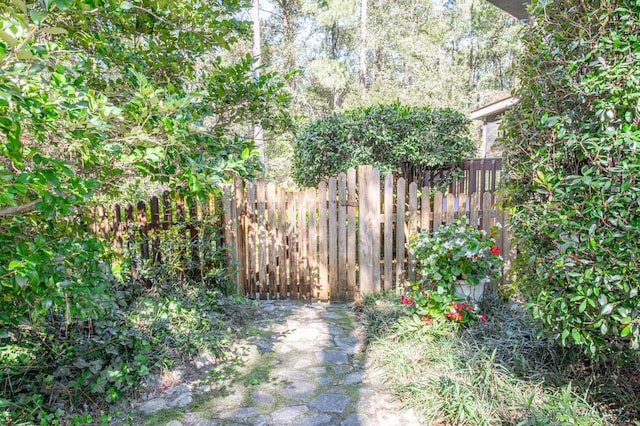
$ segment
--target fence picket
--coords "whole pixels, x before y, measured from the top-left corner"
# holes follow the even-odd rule
[[[347,271],[346,267],[347,263],[347,227],[346,218],[347,196],[346,173],[340,173],[338,177],[338,262],[338,297],[342,299],[346,297],[348,291],[347,284]]]
[[[268,295],[269,299],[275,299],[277,290],[276,286],[277,278],[277,236],[276,211],[277,189],[274,183],[270,182],[267,186],[266,198],[267,203],[268,229],[267,229],[269,238],[268,253]]]
[[[237,276],[236,274],[237,283],[236,287],[238,294],[245,294],[243,287],[247,277],[248,273],[246,250],[246,225],[247,219],[243,185],[243,181],[236,175],[233,182],[233,190],[232,199],[234,203],[234,207],[232,211],[235,215],[232,225],[235,232],[234,240],[237,245],[231,248],[235,254],[235,260],[237,267]],[[215,203],[212,196],[209,201],[210,208],[209,210],[210,214],[215,212]],[[220,248],[224,245],[220,243]]]
[[[433,229],[435,232],[439,228],[442,223],[443,219],[443,195],[441,192],[437,192],[434,194],[433,215]]]
[[[257,254],[256,236],[257,238],[256,225],[257,220],[256,211],[256,188],[254,182],[247,182],[246,189],[247,193],[246,216],[246,227],[245,232],[247,236],[247,241],[246,245],[247,249],[248,281],[245,289],[248,295],[254,296],[256,292],[257,270]]]
[[[277,256],[278,280],[276,298],[286,298],[287,266],[286,251],[287,243],[286,216],[286,192],[282,188],[278,191],[277,204],[278,225],[277,238]]]
[[[353,167],[347,170],[347,188],[348,194],[347,217],[347,287],[349,292],[355,299],[356,295],[356,272],[357,261],[356,232],[356,223],[355,219],[357,202],[356,187],[356,171]]]
[[[317,214],[317,192],[315,188],[308,188],[306,200],[307,205],[306,209],[308,213],[308,227],[309,231],[308,238],[308,263],[309,267],[308,280],[308,284],[309,288],[307,297],[318,298],[318,265]]]
[[[428,187],[423,187],[421,192],[421,201],[420,216],[421,214],[420,222],[420,226],[421,230],[427,231],[431,229],[430,221],[431,219],[430,196],[430,192]]]
[[[337,182],[335,178],[331,178],[329,179],[328,224],[329,232],[328,236],[329,266],[329,294],[330,298],[336,298],[339,293],[338,273],[337,232],[337,204],[336,200],[337,194]]]
[[[296,198],[295,193],[291,192],[287,194],[288,214],[288,230],[289,242],[288,247],[290,271],[289,285],[287,291],[287,298],[299,298],[298,269],[297,247],[296,228]]]
[[[406,182],[404,178],[399,178],[397,182],[396,209],[396,251],[396,289],[404,285],[405,267],[405,242],[404,238],[405,234],[405,213],[406,191]]]
[[[298,298],[305,299],[308,292],[308,275],[307,277],[308,261],[307,239],[308,235],[307,219],[306,204],[306,196],[305,192],[300,192],[297,194],[298,222],[298,259],[299,293]]]
[[[408,234],[405,241],[409,242],[409,238],[417,232],[418,213],[417,209],[418,205],[417,194],[417,182],[412,182],[409,186],[409,213],[407,230],[408,228]],[[413,282],[416,278],[415,267],[415,257],[412,251],[408,249],[408,279]]]
[[[384,196],[384,268],[383,290],[389,290],[392,288],[393,280],[393,246],[394,242],[393,235],[393,177],[392,173],[388,173],[385,175]]]
[[[380,292],[381,288],[381,267],[380,263],[381,247],[381,217],[380,210],[381,206],[380,175],[380,171],[372,167],[370,175],[370,181],[367,186],[369,193],[368,198],[371,208],[368,226],[371,228],[372,250],[371,256],[373,281],[372,286],[374,292]]]
[[[319,183],[318,190],[318,214],[319,236],[319,255],[318,259],[319,273],[319,281],[320,289],[318,297],[323,300],[329,299],[329,292],[328,245],[327,200],[327,183],[323,181]]]

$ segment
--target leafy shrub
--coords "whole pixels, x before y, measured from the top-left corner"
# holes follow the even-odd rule
[[[300,185],[308,187],[357,165],[370,164],[384,172],[388,171],[419,174],[428,168],[457,163],[473,154],[476,149],[468,134],[469,121],[463,114],[447,109],[431,109],[427,107],[411,107],[395,104],[375,106],[337,113],[310,123],[297,131],[293,160],[293,178]]]
[[[498,279],[503,262],[500,253],[500,248],[496,245],[495,236],[496,228],[489,234],[485,231],[466,224],[466,220],[459,218],[438,228],[433,232],[429,230],[423,231],[410,240],[410,248],[414,254],[418,265],[417,270],[420,274],[423,282],[434,285],[451,286],[458,280],[463,280],[473,285],[477,285],[485,278]]]
[[[503,141],[507,182],[504,191],[518,250],[518,258],[514,266],[516,284],[528,296],[533,314],[543,323],[546,331],[564,345],[579,345],[592,355],[600,350],[639,347],[640,311],[640,161],[639,141],[640,69],[637,60],[640,50],[640,8],[635,0],[580,1],[534,1],[533,22],[523,33],[524,48],[517,71],[521,84],[516,94],[521,100],[507,115],[503,123],[506,135]]]

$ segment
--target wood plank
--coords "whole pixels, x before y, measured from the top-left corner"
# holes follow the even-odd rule
[[[288,230],[287,230],[289,238],[288,244],[289,270],[290,275],[288,288],[287,291],[287,298],[299,298],[298,270],[297,241],[296,198],[297,200],[295,193],[291,192],[287,194],[288,216]]]
[[[286,245],[287,241],[286,204],[286,192],[281,187],[278,192],[277,205],[278,226],[277,243],[278,278],[276,299],[287,298],[286,286],[287,288],[287,266]]]
[[[443,218],[443,194],[439,190],[434,193],[433,216],[433,231],[437,231],[442,224]]]
[[[348,195],[347,218],[347,287],[349,292],[355,300],[357,296],[356,278],[357,274],[357,265],[356,220],[355,222],[357,204],[356,183],[356,170],[350,167],[347,171],[347,187]]]
[[[462,218],[466,221],[468,221],[469,217],[468,207],[469,199],[469,198],[466,193],[461,192],[458,196],[458,208],[457,217],[461,217]]]
[[[405,276],[405,224],[405,213],[406,191],[406,182],[404,178],[399,178],[397,182],[396,209],[396,288],[401,288],[404,286]]]
[[[139,228],[140,240],[140,256],[142,260],[146,260],[150,259],[149,245],[148,234],[147,217],[146,204],[144,201],[139,201],[137,204],[137,225]]]
[[[394,244],[393,231],[393,207],[394,203],[393,198],[393,183],[394,178],[392,173],[385,174],[384,197],[384,272],[383,290],[390,290],[393,285],[393,248]]]
[[[297,193],[298,221],[298,256],[299,294],[298,298],[305,299],[309,291],[308,284],[308,234],[307,219],[306,198],[306,194],[303,190]]]
[[[231,203],[233,192],[231,188],[225,186],[222,191],[223,203],[223,222],[224,244],[227,248],[226,254],[229,262],[230,268],[237,264],[237,252],[235,249],[237,242],[234,238],[233,233],[233,223]],[[238,289],[241,283],[237,281],[237,275],[236,277],[236,286]],[[228,273],[232,273],[231,269]]]
[[[160,226],[159,200],[157,196],[153,196],[150,201],[151,217],[151,223],[152,239],[151,249],[152,263],[155,264],[159,264],[161,259],[160,252],[160,241],[158,233]]]
[[[345,173],[340,173],[338,176],[338,248],[337,246],[338,254],[338,298],[342,300],[347,300],[348,287],[347,280],[347,235],[346,212],[346,206],[348,201],[347,196],[347,178]]]
[[[192,279],[199,278],[202,280],[200,260],[200,243],[199,238],[198,215],[198,204],[195,197],[190,197],[188,200],[189,220],[188,224],[189,236],[189,248],[191,257],[190,260],[190,275]]]
[[[329,178],[328,211],[328,226],[329,230],[328,241],[329,267],[329,298],[335,301],[339,294],[338,272],[337,233],[337,203],[336,199],[337,195],[337,183],[335,178]]]
[[[493,205],[492,198],[492,194],[489,192],[485,192],[483,195],[483,199],[482,203],[483,207],[482,214],[482,228],[488,233],[492,225],[491,220]]]
[[[116,203],[113,206],[113,230],[114,228],[113,242],[112,242],[115,252],[121,254],[123,250],[123,231],[122,210],[120,205]]]
[[[469,224],[475,228],[479,228],[479,223],[480,201],[480,193],[475,192],[470,196],[470,200],[468,208],[469,210]]]
[[[418,228],[418,207],[417,184],[416,182],[412,182],[409,186],[409,200],[408,231],[406,238],[407,243],[416,233]],[[415,283],[416,277],[416,266],[415,255],[410,249],[408,252],[408,280]]]
[[[277,231],[276,214],[277,188],[273,182],[269,182],[267,185],[267,191],[266,196],[267,200],[267,214],[268,218],[267,226],[267,230],[269,242],[268,247],[268,297],[271,301],[276,298],[277,282]]]
[[[318,259],[319,277],[319,293],[318,298],[322,300],[329,300],[329,270],[328,247],[328,234],[327,211],[327,183],[323,181],[318,184],[318,214],[319,236],[319,255]]]
[[[421,195],[420,222],[420,229],[425,232],[429,231],[431,228],[430,220],[431,222],[430,193],[428,187],[423,187]]]
[[[451,223],[454,219],[456,216],[456,211],[457,213],[456,206],[456,196],[453,194],[449,193],[446,197],[446,209],[445,222],[447,223]]]
[[[369,183],[372,170],[372,166],[358,166],[358,173],[359,199],[359,253],[360,281],[359,291],[361,295],[373,293],[373,273],[371,265],[372,263],[372,245],[370,223],[370,202],[369,197],[371,194],[367,186]]]
[[[263,180],[257,180],[256,185],[257,219],[257,237],[258,263],[257,269],[258,275],[258,281],[256,285],[256,299],[260,299],[265,298],[268,293],[267,276],[267,251],[268,241],[266,229],[266,182]]]
[[[238,294],[246,295],[245,291],[248,272],[247,266],[246,239],[246,200],[244,196],[243,180],[236,174],[233,181],[233,191],[232,198],[235,204],[233,211],[233,222],[235,234],[234,238],[236,245],[235,253],[237,265],[237,273],[236,278],[237,286],[236,290]],[[215,214],[215,200],[210,196],[210,214]]]
[[[257,214],[256,207],[256,188],[254,183],[250,181],[246,185],[247,198],[246,213],[246,230],[247,240],[246,247],[248,272],[246,292],[249,297],[255,298],[257,289],[256,287],[257,275],[257,251],[256,238],[257,234],[256,229]]]
[[[370,192],[368,198],[371,207],[370,220],[369,224],[371,231],[372,247],[371,260],[373,281],[372,282],[373,292],[381,292],[381,266],[380,262],[381,254],[381,189],[380,170],[372,168],[368,189]]]
[[[318,253],[317,208],[317,192],[315,188],[307,188],[306,198],[308,219],[308,264],[309,266],[308,281],[309,290],[307,298],[318,298],[319,294],[318,267]]]

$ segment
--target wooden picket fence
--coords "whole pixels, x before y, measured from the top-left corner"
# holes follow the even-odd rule
[[[468,194],[432,193],[429,189],[388,174],[382,180],[379,171],[369,166],[362,166],[320,183],[318,187],[291,192],[260,180],[254,182],[237,179],[224,191],[223,200],[225,215],[225,240],[230,249],[231,258],[236,267],[236,277],[239,293],[259,299],[310,299],[353,300],[364,294],[399,288],[416,279],[415,260],[407,248],[409,237],[422,229],[433,230],[459,216],[466,216],[471,224],[486,230],[497,224],[504,225],[507,219],[496,205],[499,200],[490,192]],[[506,256],[510,252],[509,235],[502,227],[498,243]]]
[[[137,203],[115,204],[109,207],[98,205],[93,210],[93,222],[90,226],[92,231],[102,239],[111,242],[114,252],[124,254],[128,259],[132,269],[131,274],[134,279],[149,287],[156,283],[160,277],[152,277],[142,271],[150,266],[158,266],[170,261],[178,279],[204,279],[210,271],[221,266],[220,262],[212,258],[211,253],[224,248],[222,228],[222,212],[212,194],[207,200],[186,199],[166,190],[161,197],[152,197],[147,201],[138,201]]]
[[[436,187],[457,167],[461,172],[460,176],[448,185],[447,192],[454,194],[468,194],[477,192],[481,193],[488,192],[495,192],[499,185],[502,169],[502,158],[475,158],[473,159],[467,159],[460,163],[452,166],[442,167],[425,171],[423,181],[424,187]]]

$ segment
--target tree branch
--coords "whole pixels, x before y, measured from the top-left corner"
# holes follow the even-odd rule
[[[38,199],[28,203],[16,206],[13,206],[2,209],[0,209],[0,217],[4,217],[20,215],[35,210],[35,205],[39,202],[43,200]]]

